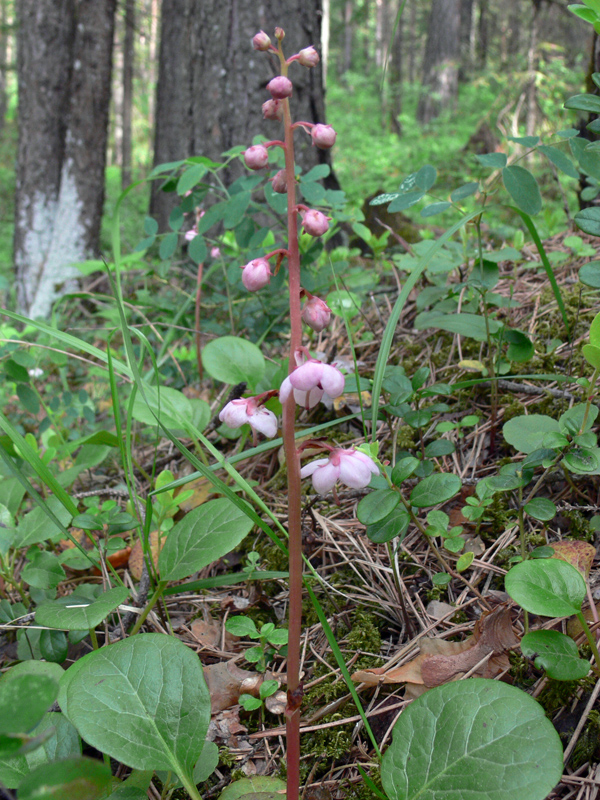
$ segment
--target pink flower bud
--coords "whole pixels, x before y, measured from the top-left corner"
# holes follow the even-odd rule
[[[242,283],[248,291],[255,292],[265,287],[270,282],[271,272],[269,262],[264,258],[260,258],[251,261],[242,267]]]
[[[284,39],[285,35],[285,31],[280,27],[276,27],[274,33],[275,37],[278,41],[282,41]]]
[[[221,256],[221,252],[219,247],[217,246],[213,246],[210,252],[211,258],[215,259],[220,257]]]
[[[292,82],[286,76],[277,76],[270,81],[267,85],[267,89],[275,100],[280,100],[291,96],[293,88]]]
[[[272,186],[274,192],[283,194],[287,192],[287,183],[285,170],[279,170],[276,174],[271,180]]]
[[[330,149],[335,143],[337,134],[331,125],[317,124],[311,129],[311,135],[314,145],[321,149]]]
[[[305,232],[313,236],[321,236],[328,230],[329,226],[328,217],[318,210],[310,209],[304,213],[302,224],[304,228]]]
[[[263,145],[253,145],[244,152],[244,160],[246,165],[249,169],[256,170],[263,168],[268,164],[268,151]]]
[[[373,474],[378,475],[380,470],[370,457],[358,450],[335,448],[327,458],[318,459],[303,467],[301,471],[302,478],[312,475],[313,486],[319,494],[324,494],[330,491],[338,480],[350,487],[356,489],[365,488],[370,482]]]
[[[283,110],[280,101],[272,99],[265,102],[262,106],[263,115],[264,119],[277,120],[283,120]]]
[[[189,242],[193,240],[198,234],[197,227],[195,224],[194,226],[185,233],[185,240]]]
[[[327,306],[325,302],[316,296],[313,296],[308,299],[303,308],[301,316],[305,323],[316,332],[320,332],[329,325],[331,314],[331,309]]]
[[[247,423],[255,430],[270,438],[274,437],[277,432],[277,418],[273,412],[263,407],[254,397],[236,399],[226,404],[219,414],[219,419],[231,428],[237,428]]]
[[[280,400],[283,404],[292,393],[297,404],[307,408],[315,407],[325,394],[332,398],[339,397],[343,392],[345,384],[344,375],[336,368],[312,358],[307,358],[301,350],[296,350],[294,356],[298,367],[282,382],[279,393]]]
[[[271,40],[269,36],[262,30],[254,36],[252,41],[254,49],[260,51],[268,51],[271,45]]]
[[[298,55],[298,62],[303,66],[310,68],[316,66],[319,62],[320,58],[318,53],[313,46],[311,46],[301,50]]]

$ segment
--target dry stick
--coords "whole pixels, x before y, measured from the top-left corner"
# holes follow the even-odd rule
[[[288,479],[289,588],[289,626],[287,675],[288,697],[288,707],[286,711],[287,783],[287,800],[298,800],[300,781],[300,711],[301,689],[299,676],[302,603],[302,553],[300,461],[295,442],[295,399],[293,390],[283,405],[283,439]],[[284,116],[285,140],[285,171],[287,187],[287,205],[289,290],[291,334],[288,374],[293,371],[295,363],[294,352],[301,346],[300,275],[300,264],[295,187],[295,168],[293,134],[288,98],[282,101]],[[278,47],[282,75],[287,75],[287,66],[279,40]]]
[[[577,742],[591,710],[600,692],[600,680],[598,680],[583,712],[573,735],[567,747],[564,752],[564,763],[566,764]]]

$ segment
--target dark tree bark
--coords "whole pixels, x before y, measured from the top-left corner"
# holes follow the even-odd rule
[[[460,0],[433,0],[429,18],[427,40],[424,61],[422,88],[417,110],[417,120],[422,123],[427,123],[437,116],[442,110],[452,105],[456,100],[458,88],[459,35],[460,29]]]
[[[262,119],[262,103],[270,98],[265,85],[279,72],[276,56],[253,51],[251,37],[261,28],[272,37],[276,25],[285,29],[284,51],[290,55],[312,44],[319,50],[321,26],[320,0],[274,0],[265,7],[249,0],[163,0],[156,115],[155,153],[154,162],[158,164],[196,155],[204,155],[218,161],[222,153],[237,145],[249,145],[257,133],[276,139],[280,132],[279,125]],[[294,85],[292,104],[294,119],[312,122],[324,122],[324,98],[321,63],[310,70],[293,64],[289,72]],[[312,147],[309,136],[297,134],[297,161],[305,169],[330,160],[328,152]],[[154,188],[151,209],[161,228],[165,229],[173,200]],[[231,180],[247,172],[240,161],[232,162],[229,178]]]
[[[126,0],[125,5],[123,52],[123,86],[122,109],[122,152],[121,175],[122,188],[125,189],[131,182],[132,144],[132,119],[133,97],[134,49],[135,5],[135,0]]]
[[[343,52],[341,74],[343,74],[350,69],[352,65],[353,47],[354,32],[353,13],[353,4],[352,0],[345,0],[343,11],[344,15],[343,22],[344,22],[343,29],[344,33],[343,46]]]
[[[403,43],[403,16],[401,15],[397,22],[393,36],[393,41],[390,48],[389,89],[389,121],[391,129],[396,135],[400,136],[402,132],[399,116],[402,109],[402,97],[403,63],[402,59]]]
[[[460,66],[459,77],[461,81],[467,80],[469,71],[472,67],[473,23],[473,18],[474,4],[473,0],[460,0]]]
[[[31,316],[48,316],[54,299],[71,287],[79,273],[72,265],[97,254],[104,193],[104,182],[115,0],[21,0],[17,3],[18,41],[19,140],[18,147],[14,247],[19,307]]]

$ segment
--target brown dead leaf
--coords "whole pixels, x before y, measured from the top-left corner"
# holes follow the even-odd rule
[[[204,667],[204,674],[211,698],[211,709],[213,713],[229,708],[238,703],[240,694],[245,693],[258,697],[260,686],[267,677],[254,671],[243,670],[236,665],[235,660],[227,662],[221,662]]]
[[[588,579],[596,552],[595,547],[589,543],[579,540],[565,540],[551,544],[554,551],[552,558],[556,558],[565,561],[578,569],[585,579]]]
[[[219,647],[221,638],[221,626],[219,622],[213,619],[209,620],[197,619],[191,623],[190,628],[194,637],[202,647],[206,647],[211,649],[215,649]]]
[[[144,557],[141,539],[138,539],[135,543],[129,557],[129,569],[132,575],[136,580],[140,580],[142,574],[144,563]],[[152,531],[149,535],[151,554],[154,565],[157,566],[158,561],[159,549],[158,531]],[[161,549],[164,544],[165,538],[163,537],[161,541]]]
[[[184,485],[176,492],[175,496],[190,491],[194,493],[187,499],[183,500],[179,506],[180,511],[187,513],[200,505],[206,501],[212,492],[212,485],[206,478],[198,478]]]
[[[506,651],[518,643],[518,639],[512,629],[510,610],[507,606],[500,606],[495,609],[482,615],[475,625],[473,635],[461,642],[451,642],[438,638],[427,638],[420,640],[420,654],[407,664],[391,669],[381,668],[356,672],[351,676],[354,681],[375,685],[382,683],[407,683],[407,694],[415,696],[428,689],[456,679],[469,672],[486,656],[491,655],[473,674],[480,677],[493,678],[509,664]]]

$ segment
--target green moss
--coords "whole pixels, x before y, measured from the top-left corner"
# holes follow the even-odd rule
[[[363,781],[359,783],[342,782],[340,787],[344,793],[344,797],[348,800],[379,800],[379,796],[374,792],[372,788]],[[380,770],[378,766],[371,764],[369,771],[369,778],[380,792],[383,793]]]
[[[570,766],[574,769],[576,769],[587,761],[594,761],[594,755],[597,751],[600,739],[600,712],[593,710],[589,714],[587,722],[573,750],[570,762]]]
[[[595,532],[591,527],[589,521],[578,510],[565,510],[561,515],[569,521],[568,538],[593,543],[595,536]]]

